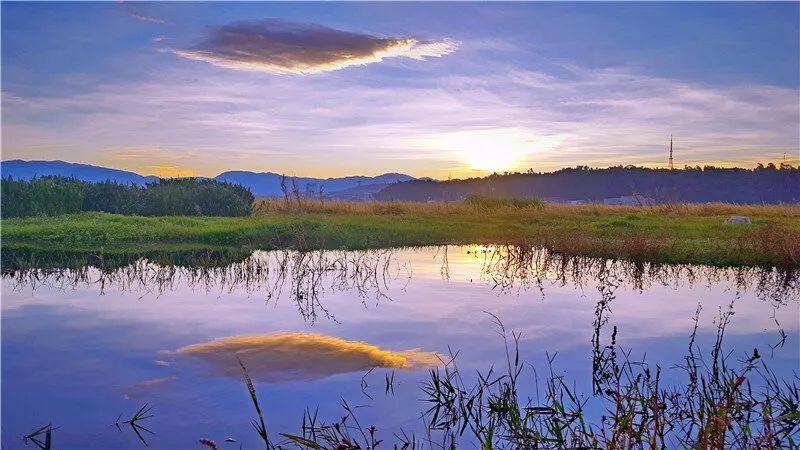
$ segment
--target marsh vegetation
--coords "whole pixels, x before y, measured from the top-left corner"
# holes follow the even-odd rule
[[[350,249],[476,243],[541,246],[563,254],[662,263],[687,263],[724,266],[794,267],[800,263],[800,206],[742,206],[729,204],[625,206],[543,204],[534,200],[515,200],[472,197],[462,203],[380,203],[329,202],[310,199],[257,200],[250,217],[147,217],[92,213],[43,218],[5,219],[2,223],[3,246],[56,249],[66,252],[81,250],[112,254],[193,248],[265,249]],[[747,215],[754,223],[745,225],[729,225],[724,222],[732,215]]]
[[[303,416],[299,434],[279,433],[271,439],[266,429],[256,391],[244,364],[241,369],[260,421],[253,424],[267,449],[296,448],[319,449],[454,449],[466,445],[486,449],[624,448],[631,449],[650,448],[765,449],[796,448],[800,439],[800,378],[781,380],[772,372],[757,350],[738,361],[732,361],[723,337],[734,313],[732,305],[717,318],[716,340],[710,349],[703,349],[695,343],[698,317],[702,308],[698,306],[694,329],[689,339],[686,356],[670,368],[630,358],[630,353],[618,350],[613,341],[602,349],[602,363],[594,366],[595,391],[591,394],[577,392],[574,382],[558,373],[556,354],[547,354],[547,366],[540,376],[535,367],[520,358],[520,335],[507,329],[494,315],[503,346],[498,350],[506,356],[505,364],[469,374],[459,370],[456,351],[442,358],[442,367],[429,371],[429,379],[420,385],[422,400],[430,406],[420,414],[420,434],[402,430],[386,431],[363,425],[365,418],[343,399],[341,419],[325,423],[309,410]],[[662,380],[664,369],[681,371],[683,383],[669,385]],[[524,395],[524,384],[535,386],[531,395]]]

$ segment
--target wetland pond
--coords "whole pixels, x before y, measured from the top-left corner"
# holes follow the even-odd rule
[[[607,391],[620,359],[659,370],[661,386],[685,386],[687,352],[712,365],[715,358],[734,368],[752,359],[755,348],[773,378],[783,385],[796,383],[800,360],[800,283],[796,272],[767,269],[656,265],[558,256],[536,248],[479,245],[354,251],[258,251],[237,257],[209,252],[136,257],[122,262],[4,249],[2,289],[2,449],[24,448],[23,437],[51,423],[53,449],[144,448],[143,440],[127,426],[115,427],[147,404],[153,417],[141,422],[150,432],[140,433],[151,449],[201,449],[200,438],[213,439],[221,449],[265,448],[251,422],[257,416],[238,361],[245,365],[257,391],[267,430],[277,443],[281,432],[302,435],[303,416],[316,415],[318,422],[337,422],[350,412],[363,428],[374,425],[387,448],[409,436],[427,441],[426,427],[445,416],[432,417],[429,390],[433,371],[443,371],[453,356],[467,383],[492,367],[505,369],[508,363],[501,323],[514,360],[514,336],[518,337],[519,361],[524,361],[518,396],[534,407],[544,401],[549,378],[561,380],[583,401],[586,417],[597,420],[609,412],[595,396]],[[464,434],[460,444],[474,449],[476,440]],[[680,446],[668,437],[667,447]],[[752,376],[755,391],[760,377]]]

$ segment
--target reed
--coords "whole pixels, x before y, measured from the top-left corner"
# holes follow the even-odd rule
[[[35,430],[23,437],[23,441],[27,447],[28,442],[30,442],[40,449],[45,450],[51,450],[52,446],[52,433],[53,429],[50,423]]]
[[[260,197],[255,199],[252,215],[309,214],[361,215],[455,215],[479,213],[486,214],[508,212],[520,215],[547,216],[551,215],[569,217],[584,216],[620,215],[689,217],[696,216],[718,216],[741,215],[764,217],[800,218],[800,205],[743,205],[728,203],[675,203],[648,205],[617,205],[591,204],[572,205],[556,203],[545,203],[535,198],[510,198],[469,195],[463,201],[453,202],[431,202],[427,203],[391,201],[360,202],[312,199],[284,199]]]
[[[699,306],[684,362],[674,368],[685,373],[685,383],[667,386],[662,379],[662,367],[632,360],[625,351],[603,352],[606,362],[594,368],[604,372],[597,392],[590,396],[579,393],[576,388],[554,369],[556,356],[548,354],[548,374],[541,393],[535,370],[520,359],[520,335],[506,330],[501,321],[493,316],[504,345],[505,364],[500,368],[491,367],[477,374],[474,381],[468,381],[456,364],[458,353],[452,351],[441,367],[430,371],[429,378],[421,387],[423,398],[430,406],[422,415],[420,427],[427,438],[421,439],[400,429],[383,440],[374,426],[363,426],[347,402],[342,400],[343,418],[333,422],[320,422],[316,412],[307,411],[303,418],[300,435],[281,433],[285,441],[274,444],[276,448],[343,449],[452,449],[468,446],[489,449],[605,448],[609,449],[704,448],[708,449],[797,448],[800,437],[800,392],[797,375],[794,380],[779,380],[762,359],[757,350],[733,367],[723,343],[726,328],[733,313],[732,307],[719,314],[716,340],[707,359],[695,344]],[[537,386],[535,396],[523,397],[520,393],[525,382]],[[605,413],[599,416],[588,412],[590,402],[600,402]]]
[[[152,413],[152,407],[146,403],[139,409],[127,420],[120,422],[122,415],[121,413],[114,424],[119,431],[123,431],[121,425],[128,425],[141,442],[146,446],[148,446],[147,442],[142,434],[142,431],[152,434],[155,434],[140,423],[145,420],[150,419],[155,416]]]

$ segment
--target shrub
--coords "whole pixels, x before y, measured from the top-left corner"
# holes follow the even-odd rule
[[[166,215],[209,216],[242,216],[250,214],[254,198],[248,189],[240,186],[209,179],[184,178],[180,179],[161,179],[143,187],[121,184],[110,181],[90,183],[71,178],[50,176],[28,180],[2,179],[2,218],[40,216],[51,216],[89,211],[95,211],[131,215],[155,216]]]
[[[87,184],[75,179],[59,177],[45,177],[27,181],[18,181],[7,179],[2,179],[2,217],[18,217],[41,216],[67,214],[80,212]]]

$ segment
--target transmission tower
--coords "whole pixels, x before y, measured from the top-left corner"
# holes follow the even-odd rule
[[[674,169],[673,158],[673,138],[671,134],[670,138],[669,151],[669,170],[673,170]]]

